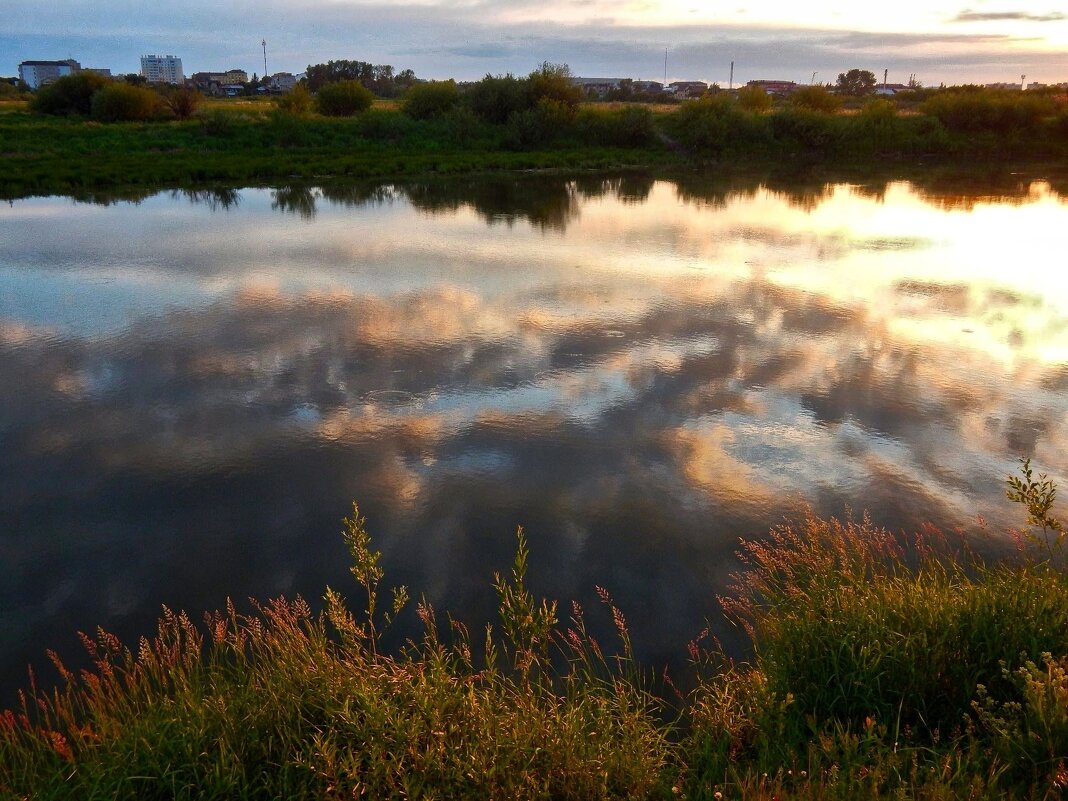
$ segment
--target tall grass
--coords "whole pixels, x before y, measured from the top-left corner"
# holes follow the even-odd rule
[[[605,590],[598,590],[616,639],[611,648],[594,638],[579,605],[561,623],[556,602],[536,598],[526,586],[527,543],[520,529],[512,571],[494,578],[500,619],[472,636],[465,623],[438,614],[424,599],[414,605],[424,634],[395,652],[383,648],[383,634],[410,605],[407,587],[388,588],[364,521],[356,509],[343,528],[358,592],[351,603],[329,588],[319,614],[301,599],[275,599],[244,615],[231,604],[195,625],[185,614],[164,610],[157,633],[129,649],[106,631],[83,639],[93,665],[76,675],[51,653],[63,683],[49,690],[32,680],[18,707],[0,715],[0,798],[429,798],[528,799],[669,798],[703,799],[1060,798],[1068,784],[1068,587],[1059,540],[1023,537],[1020,558],[986,565],[963,540],[928,528],[912,536],[891,533],[868,521],[805,519],[743,544],[739,571],[723,607],[752,636],[752,659],[739,664],[698,640],[690,644],[694,690],[685,694],[636,663],[624,615]],[[1026,465],[1008,491],[1047,532],[1061,525],[1052,512],[1053,484]]]
[[[187,617],[165,610],[156,636],[130,651],[105,632],[84,640],[95,666],[77,677],[53,657],[67,683],[53,692],[31,687],[19,709],[0,718],[0,796],[54,798],[550,798],[579,799],[648,797],[657,791],[668,755],[667,733],[655,715],[660,703],[640,686],[627,649],[610,659],[587,633],[578,608],[566,636],[557,629],[555,605],[536,601],[525,587],[526,547],[521,533],[513,574],[495,581],[501,604],[501,634],[488,626],[483,651],[475,656],[467,629],[457,621],[440,619],[425,601],[416,606],[424,625],[424,637],[393,656],[380,652],[381,631],[407,599],[399,588],[389,615],[378,608],[379,556],[372,550],[357,512],[344,523],[363,597],[361,614],[353,614],[339,593],[328,589],[323,613],[315,615],[303,600],[275,600],[244,616],[231,607],[207,616],[200,630]]]

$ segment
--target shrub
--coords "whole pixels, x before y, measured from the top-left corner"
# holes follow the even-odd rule
[[[234,113],[220,109],[211,109],[199,115],[202,130],[205,135],[222,138],[230,137],[236,132],[238,119]]]
[[[91,110],[93,119],[107,122],[124,121],[142,121],[154,118],[159,115],[163,102],[159,94],[150,89],[121,82],[113,82],[97,91],[92,98]]]
[[[678,140],[689,148],[712,155],[758,148],[768,139],[767,121],[773,117],[758,116],[741,110],[736,102],[726,95],[704,97],[698,100],[684,102],[672,117],[670,123],[671,129]]]
[[[836,151],[845,126],[849,124],[848,118],[841,118],[820,112],[800,108],[785,110],[767,117],[776,144],[790,148],[797,148],[824,155],[829,155]]]
[[[509,118],[507,125],[506,142],[511,149],[533,149],[547,145],[555,139],[567,135],[573,128],[574,110],[565,104],[555,100],[544,98],[533,108],[515,113]]]
[[[1053,98],[1044,93],[999,91],[982,89],[964,89],[937,93],[920,105],[923,112],[939,119],[948,130],[960,133],[1026,134],[1035,131],[1043,118],[1054,115],[1056,104]]]
[[[833,94],[824,87],[820,86],[805,86],[795,91],[790,95],[789,102],[792,107],[805,110],[826,113],[834,113],[841,107],[842,101],[840,97]]]
[[[325,85],[319,91],[317,97],[317,105],[319,113],[327,116],[348,117],[369,109],[374,99],[373,93],[356,80],[346,80]]]
[[[309,113],[313,106],[313,98],[304,83],[299,83],[293,89],[277,98],[275,102],[279,110],[292,115],[301,116]]]
[[[404,113],[415,119],[430,119],[442,116],[456,105],[459,96],[455,80],[422,83],[414,85],[406,92],[401,106]]]
[[[973,704],[981,732],[990,738],[1005,762],[1024,774],[1019,778],[1031,780],[1059,771],[1064,772],[1068,751],[1068,655],[1057,658],[1046,652],[1039,660],[1028,660],[1015,671],[1002,670],[1005,679],[1013,683],[1021,700],[998,703],[984,687],[980,686],[977,701]]]
[[[900,127],[898,123],[896,106],[893,101],[885,99],[872,99],[867,102],[856,116],[850,119],[847,131],[854,144],[865,152],[869,152],[894,148],[900,149],[902,145]]]
[[[379,110],[373,110],[360,117],[357,124],[361,136],[371,141],[397,143],[410,135],[418,128],[418,123],[402,114],[391,111]]]
[[[643,147],[656,142],[656,131],[651,111],[647,107],[628,106],[615,110],[584,109],[577,114],[576,127],[580,137],[586,143],[612,147]]]
[[[448,135],[452,141],[458,144],[471,144],[473,140],[481,134],[486,134],[485,125],[474,113],[470,108],[462,105],[456,105],[448,113],[443,116],[443,122]]]
[[[5,80],[0,80],[0,99],[13,99],[19,97],[20,93],[17,87]]]
[[[517,78],[510,74],[503,76],[494,76],[487,74],[484,78],[465,89],[461,95],[461,102],[483,121],[498,124],[504,124],[514,114],[532,108],[530,80]]]
[[[755,112],[761,112],[769,110],[772,106],[773,102],[771,96],[760,86],[748,86],[748,85],[738,90],[738,103],[744,110]]]
[[[567,64],[556,64],[546,61],[529,75],[530,103],[535,106],[546,100],[556,104],[558,109],[567,111],[573,117],[582,98],[582,88],[571,83],[572,74]]]
[[[163,100],[166,106],[177,119],[184,120],[191,118],[202,103],[203,97],[198,90],[186,87],[168,89],[163,95]]]
[[[62,77],[39,90],[31,102],[31,109],[44,114],[61,116],[68,115],[89,116],[92,110],[93,95],[103,87],[111,85],[112,81],[94,73],[80,72],[75,74]]]

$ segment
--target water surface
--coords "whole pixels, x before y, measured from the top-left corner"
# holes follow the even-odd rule
[[[518,524],[530,535],[533,588],[550,596],[593,603],[595,584],[609,588],[624,609],[646,659],[676,662],[716,608],[739,536],[754,536],[810,505],[823,514],[865,510],[895,529],[927,521],[976,531],[981,513],[994,531],[1021,518],[1004,503],[1003,480],[1023,454],[1063,482],[1068,466],[1068,278],[1063,259],[1068,202],[1047,183],[1016,178],[969,187],[892,183],[785,186],[691,178],[669,181],[629,177],[513,178],[378,187],[249,189],[204,193],[162,193],[130,201],[27,199],[0,208],[0,682],[8,690],[49,646],[76,651],[75,630],[103,625],[130,637],[149,630],[162,603],[195,611],[220,607],[226,598],[300,593],[314,600],[328,583],[354,595],[338,524],[357,499],[382,552],[388,577],[476,625],[493,615],[490,577],[508,565]]]

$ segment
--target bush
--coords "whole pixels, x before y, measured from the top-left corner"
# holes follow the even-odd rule
[[[992,698],[985,687],[981,687],[974,707],[980,731],[989,738],[1006,764],[1014,767],[1019,779],[1035,781],[1048,774],[1065,771],[1064,761],[1068,756],[1068,656],[1056,658],[1046,652],[1039,661],[1029,660],[1014,672],[1003,670],[1005,678],[1014,683],[1022,700],[999,703]]]
[[[507,124],[506,143],[509,148],[520,150],[527,150],[545,146],[558,138],[566,135],[573,130],[574,110],[562,102],[544,98],[534,108],[515,113],[509,119]]]
[[[20,93],[17,87],[5,80],[0,80],[0,99],[14,99],[19,97]]]
[[[413,134],[418,128],[419,124],[404,115],[392,111],[380,110],[373,110],[361,116],[357,124],[361,136],[370,141],[396,143]]]
[[[535,107],[543,101],[551,101],[561,110],[565,110],[573,117],[582,98],[582,88],[571,83],[572,74],[567,64],[556,64],[546,61],[530,74],[528,80],[530,88],[530,101]]]
[[[487,74],[484,78],[468,87],[461,93],[461,102],[480,119],[488,123],[503,124],[514,114],[532,108],[529,80],[517,78],[510,74],[503,76],[494,76]]]
[[[771,96],[760,86],[748,86],[748,85],[738,90],[738,103],[744,110],[755,112],[761,112],[769,110],[772,106],[773,102]]]
[[[291,90],[276,99],[277,108],[283,112],[297,116],[307,115],[313,108],[313,98],[304,83],[299,83]]]
[[[842,118],[802,108],[785,110],[767,117],[770,122],[773,137],[777,145],[789,148],[797,148],[824,155],[833,154],[837,149],[844,128],[850,124],[849,118]]]
[[[317,97],[317,105],[319,113],[327,116],[346,117],[352,116],[367,109],[372,105],[374,98],[373,93],[356,80],[346,80],[325,85],[319,91]]]
[[[202,112],[199,116],[203,133],[209,136],[223,138],[232,136],[237,130],[238,117],[234,113],[220,109],[210,109],[206,113]]]
[[[610,147],[643,147],[653,144],[656,140],[656,131],[651,111],[647,107],[627,106],[620,109],[607,111],[596,109],[584,109],[577,114],[576,127],[580,137],[584,143]]]
[[[673,133],[680,142],[690,148],[706,154],[715,155],[736,151],[750,151],[761,146],[768,138],[767,120],[774,118],[755,115],[741,110],[738,103],[726,95],[704,97],[698,100],[684,102],[672,117],[670,123]]]
[[[39,90],[31,102],[31,109],[40,113],[59,116],[89,116],[92,110],[93,95],[99,90],[112,84],[111,80],[94,73],[80,72],[72,75],[64,76]]]
[[[114,82],[98,90],[92,98],[92,117],[97,120],[106,122],[125,121],[145,121],[159,116],[163,103],[160,95],[150,89],[121,82]]]
[[[459,96],[455,80],[422,83],[414,85],[405,93],[401,107],[403,112],[414,119],[430,119],[442,116],[456,105]]]
[[[841,107],[842,101],[840,97],[832,93],[822,86],[805,86],[793,92],[789,99],[790,105],[794,108],[825,113],[834,113]]]
[[[186,87],[168,89],[163,95],[163,102],[176,119],[183,120],[191,118],[195,113],[202,103],[203,97],[198,90]]]
[[[1033,133],[1037,129],[1042,119],[1054,115],[1056,108],[1055,100],[1045,93],[1000,91],[981,89],[965,89],[938,93],[920,105],[923,112],[940,120],[948,130],[959,133],[990,133],[1004,135]]]

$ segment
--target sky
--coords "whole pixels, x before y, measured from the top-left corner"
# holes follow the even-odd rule
[[[857,66],[903,84],[913,75],[925,85],[1019,81],[1068,82],[1068,5],[1062,0],[900,0],[885,3],[779,0],[455,0],[235,0],[225,3],[189,0],[178,3],[146,3],[139,0],[0,0],[0,75],[15,75],[20,60],[75,58],[87,67],[106,67],[117,73],[138,71],[140,54],[173,54],[182,58],[185,72],[239,68],[262,74],[264,57],[261,40],[267,40],[267,72],[302,72],[308,64],[348,58],[412,69],[422,78],[476,79],[488,73],[527,73],[544,60],[567,63],[578,76],[670,80],[703,80],[727,85],[733,60],[735,83],[756,79],[833,82],[839,73]]]

